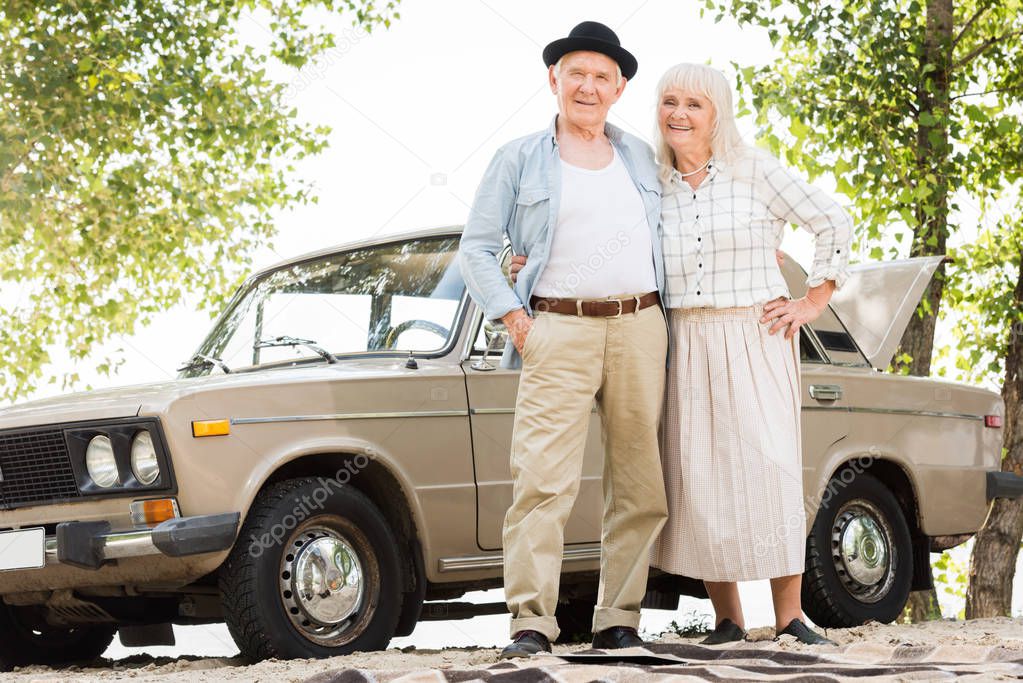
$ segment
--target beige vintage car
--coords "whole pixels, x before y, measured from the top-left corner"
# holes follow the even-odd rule
[[[456,601],[467,591],[501,587],[501,522],[511,499],[509,448],[518,372],[495,367],[503,339],[467,296],[455,261],[460,230],[454,227],[374,240],[304,256],[256,274],[244,284],[175,381],[79,394],[12,407],[0,413],[0,666],[65,662],[98,656],[118,630],[125,645],[172,643],[171,625],[225,621],[243,654],[253,658],[315,657],[383,648],[393,636],[409,634],[420,620],[456,618],[503,611],[503,603],[476,605]],[[982,525],[992,496],[1020,495],[1021,479],[1000,472],[1002,401],[988,390],[882,373],[936,263],[933,259],[859,267],[831,309],[802,335],[804,476],[810,530],[803,599],[806,612],[819,625],[834,626],[895,619],[911,590],[932,585],[927,553],[960,543]],[[589,629],[599,552],[601,447],[598,417],[594,411],[580,494],[566,530],[561,620],[566,637]],[[680,593],[703,595],[699,581],[655,573],[646,605],[674,609]],[[785,271],[794,295],[803,291],[804,272],[789,258]]]

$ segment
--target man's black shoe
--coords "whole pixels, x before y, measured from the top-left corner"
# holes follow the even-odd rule
[[[592,642],[593,649],[617,649],[633,647],[642,647],[647,644],[638,636],[636,629],[630,627],[620,626],[615,626],[595,633]]]
[[[795,637],[800,643],[812,645],[830,645],[837,646],[837,643],[818,634],[810,629],[799,619],[793,619],[786,628],[777,634],[775,641],[781,635],[790,635]]]
[[[528,657],[541,652],[551,652],[551,648],[549,640],[546,636],[539,632],[532,630],[524,630],[516,633],[512,642],[503,649],[500,655],[500,659],[507,659]]]
[[[725,617],[716,627],[700,644],[705,645],[714,645],[732,642],[743,641],[746,637],[746,631],[729,619]]]

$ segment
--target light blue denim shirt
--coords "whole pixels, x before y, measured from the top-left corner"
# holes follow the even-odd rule
[[[512,141],[498,150],[482,178],[461,238],[459,253],[460,268],[470,294],[489,320],[497,320],[520,307],[532,314],[529,302],[534,285],[547,262],[561,195],[561,168],[556,132],[557,115],[547,129]],[[657,285],[664,300],[664,274],[660,235],[661,189],[652,149],[646,143],[610,124],[605,124],[605,133],[621,158],[642,197],[648,220]],[[519,273],[514,288],[510,287],[498,261],[506,236],[514,254],[527,256],[527,264]],[[522,360],[509,339],[502,360],[502,367],[519,368]]]

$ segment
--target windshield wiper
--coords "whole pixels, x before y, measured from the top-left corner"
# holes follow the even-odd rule
[[[185,365],[177,369],[178,372],[181,372],[199,367],[211,365],[215,365],[221,369],[225,374],[230,374],[231,370],[221,359],[203,354],[195,353]]]
[[[319,346],[317,346],[315,341],[311,340],[300,339],[288,336],[279,336],[274,338],[259,340],[254,344],[254,348],[261,348],[291,346],[303,346],[312,350],[324,359],[330,364],[336,363],[337,359],[333,354]]]

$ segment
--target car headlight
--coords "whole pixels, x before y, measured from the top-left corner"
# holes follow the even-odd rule
[[[114,485],[119,479],[118,471],[110,439],[104,435],[97,435],[90,440],[86,452],[86,465],[89,476],[96,485],[103,488],[108,488]]]
[[[144,430],[137,433],[133,439],[131,447],[131,464],[134,475],[139,482],[145,485],[150,485],[160,476],[159,464],[151,435],[149,431]]]

